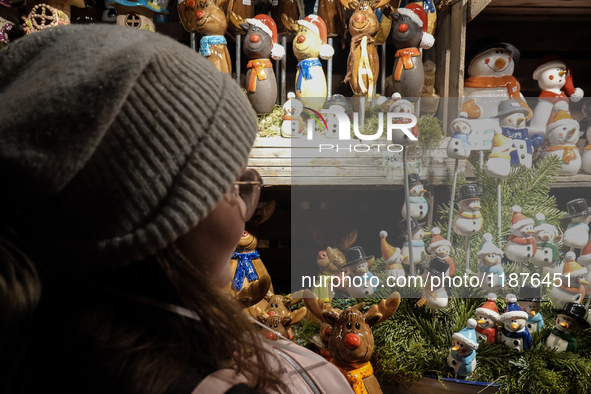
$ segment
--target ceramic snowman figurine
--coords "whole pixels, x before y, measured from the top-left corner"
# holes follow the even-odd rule
[[[588,273],[587,269],[575,261],[576,256],[574,252],[567,252],[565,256],[565,261],[560,286],[553,286],[550,294],[550,298],[554,305],[563,305],[568,302],[582,303],[585,293],[585,285],[589,284],[586,279]]]
[[[444,260],[434,256],[429,262],[422,276],[424,285],[422,298],[417,301],[416,305],[419,307],[425,306],[431,309],[441,309],[446,307],[448,303],[448,297],[446,289],[444,286],[444,281],[442,278],[449,269],[449,264]]]
[[[484,241],[480,250],[477,254],[479,262],[477,275],[480,281],[482,289],[489,291],[494,291],[504,286],[504,270],[502,264],[503,250],[494,245],[492,235],[489,233],[485,233],[483,237]]]
[[[519,307],[528,314],[526,326],[530,333],[531,334],[541,330],[545,324],[542,316],[539,311],[541,302],[547,302],[542,299],[542,291],[541,287],[523,286],[520,291],[520,297],[518,301]]]
[[[338,117],[342,114],[349,116],[352,112],[352,106],[342,94],[334,94],[330,99],[325,102],[322,109],[329,110],[327,113],[322,112],[324,116],[327,125],[326,136],[330,138],[339,138],[339,127],[340,123]]]
[[[512,207],[513,214],[511,232],[505,247],[505,254],[509,260],[521,263],[530,261],[535,254],[537,250],[536,242],[533,236],[534,232],[534,221],[521,213],[521,208],[518,204]]]
[[[567,214],[563,217],[566,219],[571,219],[571,223],[568,224],[563,236],[563,244],[568,247],[575,249],[581,249],[586,245],[589,239],[589,225],[591,218],[591,211],[588,207],[585,199],[580,198],[578,199],[572,200],[567,203]]]
[[[512,139],[504,135],[501,128],[496,128],[489,157],[485,165],[485,174],[492,178],[505,178],[511,173],[511,156],[512,152],[516,151]]]
[[[558,245],[554,242],[561,238],[556,227],[550,224],[545,221],[545,215],[541,213],[535,214],[536,221],[534,228],[534,238],[536,242],[537,249],[532,259],[532,263],[540,267],[549,267],[558,262],[560,257]]]
[[[512,139],[514,150],[510,151],[511,163],[512,166],[522,164],[531,169],[533,152],[543,143],[543,137],[537,134],[530,137],[528,129],[525,127],[526,119],[531,111],[522,107],[518,101],[510,99],[502,101],[499,105],[497,115],[494,117],[499,118],[499,124],[503,135]]]
[[[411,233],[410,240],[413,250],[413,264],[420,264],[426,257],[425,245],[423,240],[423,236],[427,235],[418,222],[411,216]],[[402,249],[403,259],[403,263],[409,265],[409,239],[406,225],[408,220],[404,219],[399,224],[399,226],[402,231],[400,238],[404,237],[405,239]]]
[[[505,345],[512,349],[519,351],[528,350],[532,345],[532,341],[530,333],[526,328],[526,322],[529,316],[516,303],[517,299],[515,295],[510,293],[506,297],[506,301],[507,305],[504,312],[501,316],[501,320],[503,324],[503,328],[501,330],[500,343]]]
[[[404,269],[402,265],[403,256],[400,248],[393,247],[387,243],[386,238],[388,234],[385,230],[380,232],[381,244],[381,250],[385,265],[386,269],[386,276],[396,279],[399,277],[404,277],[405,273]]]
[[[414,107],[412,103],[406,99],[402,99],[400,93],[395,93],[392,95],[393,103],[389,106],[388,112],[393,113],[403,113],[414,114]],[[393,129],[392,134],[392,144],[399,144],[403,146],[410,146],[416,144],[418,141],[419,131],[418,126],[414,125],[410,130],[412,135],[418,139],[416,140],[412,140],[400,129]],[[411,123],[411,118],[393,118],[391,123],[402,125]]]
[[[432,257],[435,256],[444,260],[449,263],[449,270],[445,275],[451,276],[455,276],[455,264],[453,259],[449,255],[451,251],[451,242],[441,236],[441,232],[438,227],[434,227],[431,231],[432,235],[431,242],[428,248],[429,252]]]
[[[450,350],[450,354],[447,359],[448,365],[456,376],[463,377],[470,375],[476,369],[476,350],[478,349],[479,345],[477,341],[475,329],[477,325],[477,321],[471,318],[468,319],[466,327],[460,331],[452,335],[453,341],[453,346]]]
[[[478,49],[472,51],[477,53],[470,62],[468,68],[468,77],[464,84],[464,102],[462,106],[462,111],[467,113],[469,119],[485,119],[492,118],[497,114],[499,102],[510,98],[518,101],[521,106],[527,109],[530,114],[532,112],[520,92],[520,84],[513,75],[515,66],[521,56],[519,50],[512,44],[501,42],[490,45],[473,45]]]
[[[565,102],[559,102],[554,106],[559,109],[554,117],[546,127],[547,135],[550,145],[544,152],[544,156],[552,155],[560,157],[562,161],[562,168],[561,175],[576,175],[580,169],[582,164],[581,156],[576,145],[580,137],[579,127],[579,123],[571,117],[569,113],[564,108]]]
[[[531,120],[531,130],[545,136],[545,128],[549,121],[553,115],[553,105],[559,101],[562,101],[568,104],[569,97],[576,102],[580,100],[584,95],[583,90],[574,86],[571,66],[563,59],[554,55],[548,55],[541,59],[533,73],[533,79],[538,81],[538,85],[542,91],[540,95]]]
[[[497,324],[500,320],[500,316],[495,302],[498,297],[493,293],[489,293],[487,296],[487,301],[480,307],[475,310],[477,322],[476,333],[478,340],[483,340],[491,344],[497,344],[498,328]]]
[[[301,101],[297,100],[294,93],[290,92],[288,95],[288,99],[283,106],[284,114],[281,132],[283,137],[299,137],[304,130],[305,123],[301,115],[303,108]]]
[[[352,298],[362,298],[371,296],[374,292],[377,286],[377,281],[371,279],[375,276],[368,270],[375,260],[374,256],[366,256],[362,247],[356,246],[348,249],[344,252],[347,263],[343,268],[348,268],[351,279],[351,285],[349,288],[349,293]]]
[[[586,116],[580,122],[580,131],[586,135],[587,145],[583,148],[582,153],[582,171],[588,174],[591,174],[591,107],[590,102],[586,102],[583,106],[583,110]]]
[[[448,144],[446,152],[449,158],[460,159],[468,159],[471,152],[471,145],[469,141],[469,136],[472,131],[472,128],[470,124],[467,120],[467,113],[461,112],[459,118],[455,119],[450,125],[450,128],[454,133]]]
[[[582,305],[570,302],[565,304],[562,309],[554,310],[553,312],[558,314],[555,327],[551,331],[546,343],[546,348],[550,349],[554,349],[559,352],[565,352],[577,353],[577,340],[574,335],[579,327],[585,329],[591,327],[585,318],[586,310]]]
[[[430,184],[428,181],[421,181],[419,174],[408,174],[410,209],[410,215],[419,221],[425,218],[429,210],[429,207],[427,201],[424,197],[425,190],[424,187]],[[402,217],[406,219],[406,200],[402,207]]]
[[[453,223],[453,230],[456,234],[464,236],[470,236],[479,232],[483,226],[483,219],[480,210],[480,197],[486,196],[480,192],[480,188],[475,184],[467,184],[460,188],[458,200],[460,204],[457,215]]]

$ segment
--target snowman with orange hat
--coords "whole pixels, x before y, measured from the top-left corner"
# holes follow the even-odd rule
[[[534,234],[534,220],[525,216],[521,212],[521,208],[518,204],[512,207],[513,214],[511,232],[505,247],[505,254],[509,260],[522,263],[530,261],[537,251],[537,247],[535,239],[532,235]]]
[[[495,128],[495,135],[493,139],[490,155],[484,169],[486,175],[492,178],[505,178],[510,174],[511,168],[511,153],[517,149],[513,146],[513,141],[511,138],[504,135],[501,128]]]
[[[483,340],[491,344],[497,344],[498,327],[497,324],[500,320],[500,316],[495,302],[497,298],[496,294],[492,293],[488,293],[486,302],[480,307],[475,310],[477,324],[476,329],[476,335],[479,340]]]
[[[546,135],[551,145],[544,151],[544,156],[554,155],[560,157],[562,161],[562,166],[561,175],[576,175],[580,169],[582,164],[582,158],[576,145],[580,137],[579,128],[579,123],[570,116],[567,104],[561,101],[554,105],[556,114],[546,128]]]
[[[546,126],[553,117],[553,107],[557,102],[562,101],[568,105],[569,101],[568,96],[575,102],[579,101],[584,95],[583,90],[574,86],[572,75],[572,68],[565,60],[555,55],[548,55],[541,59],[533,73],[533,79],[537,81],[539,86],[542,90],[539,96],[538,103],[535,108],[534,113],[531,119],[530,128],[545,136]]]
[[[296,96],[301,99],[305,107],[309,107],[319,111],[323,106],[326,100],[327,92],[327,84],[325,75],[319,57],[323,59],[328,59],[332,57],[334,53],[334,49],[327,43],[327,28],[323,19],[316,15],[309,15],[302,19],[297,21],[297,24],[293,24],[292,28],[296,33],[293,43],[293,50],[294,54],[298,60],[296,78]]]
[[[386,238],[388,234],[385,230],[380,232],[381,244],[381,250],[382,254],[385,264],[387,277],[393,277],[395,280],[399,277],[405,277],[405,272],[403,266],[402,267],[403,256],[400,248],[393,247],[387,243]]]
[[[503,286],[504,270],[502,264],[503,250],[494,245],[492,235],[489,233],[485,233],[483,237],[484,241],[480,250],[477,254],[479,262],[477,275],[481,283],[481,288],[488,291],[493,291]]]
[[[567,252],[565,256],[565,262],[561,278],[560,279],[560,286],[554,286],[550,293],[550,298],[555,305],[563,305],[568,302],[582,303],[585,293],[585,285],[590,284],[586,279],[588,272],[587,268],[583,267],[579,263],[575,261],[576,256],[574,252]]]
[[[441,231],[438,227],[434,227],[431,231],[432,236],[430,246],[429,244],[428,250],[432,257],[435,256],[440,258],[446,261],[449,265],[449,269],[445,274],[450,277],[455,275],[455,264],[453,259],[449,255],[451,251],[451,242],[441,236]]]

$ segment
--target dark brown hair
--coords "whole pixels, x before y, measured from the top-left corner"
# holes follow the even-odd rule
[[[253,380],[255,386],[281,384],[278,379],[269,369],[260,335],[235,301],[229,299],[180,254],[173,245],[142,261],[124,268],[91,276],[76,276],[56,270],[61,261],[44,261],[38,252],[31,261],[10,240],[0,238],[0,393],[59,392],[64,394],[95,393],[157,394],[164,393],[191,392],[202,379],[214,370],[234,365]],[[111,293],[111,287],[165,302],[179,305],[195,312],[201,318],[200,322]]]

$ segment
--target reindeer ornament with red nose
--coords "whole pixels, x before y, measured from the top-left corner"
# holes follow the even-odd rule
[[[227,18],[223,10],[228,0],[180,0],[178,6],[178,10],[181,21],[185,29],[189,32],[198,32],[202,37],[200,41],[200,50],[201,55],[207,58],[219,71],[227,73],[231,75],[232,71],[231,59],[227,47],[227,42],[224,35],[228,26]]]
[[[356,308],[348,308],[340,313],[322,300],[317,298],[307,290],[304,294],[304,300],[311,313],[323,322],[328,324],[332,327],[328,341],[328,348],[332,357],[332,361],[341,371],[348,380],[353,390],[357,394],[365,393],[374,394],[382,393],[379,383],[373,374],[373,369],[369,360],[373,352],[374,342],[371,327],[385,321],[395,313],[400,303],[400,294],[396,291],[387,299],[382,300],[378,305],[373,305],[364,315]]]
[[[347,74],[343,82],[349,82],[351,89],[356,97],[369,97],[371,101],[379,73],[379,59],[374,43],[374,39],[379,29],[379,23],[375,14],[375,10],[388,4],[389,0],[379,0],[371,1],[363,0],[359,1],[355,0],[341,0],[341,3],[348,9],[354,11],[349,21],[349,31],[351,35],[351,44],[347,68]]]
[[[281,60],[285,54],[284,48],[277,43],[278,37],[276,25],[272,18],[263,14],[259,14],[253,19],[245,19],[239,26],[247,32],[243,44],[245,56],[249,59],[246,76],[247,86],[247,96],[253,108],[257,114],[267,114],[273,111],[277,94],[277,83],[272,63],[270,59]]]
[[[393,20],[392,32],[391,34],[395,45],[398,50],[395,54],[395,60],[393,73],[394,85],[395,91],[400,93],[402,97],[415,101],[420,98],[424,83],[424,71],[421,53],[419,48],[428,49],[432,47],[434,43],[434,39],[432,35],[427,33],[428,25],[428,17],[423,7],[418,4],[414,3],[408,5],[404,8],[400,8],[395,12],[389,13],[389,17]]]

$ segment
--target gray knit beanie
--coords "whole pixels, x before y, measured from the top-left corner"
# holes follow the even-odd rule
[[[83,271],[111,268],[142,259],[165,247],[193,227],[212,210],[231,186],[246,161],[257,131],[256,116],[240,89],[230,77],[217,71],[209,62],[189,48],[162,35],[123,27],[100,25],[70,25],[45,30],[29,35],[10,44],[0,55],[0,222],[6,220],[26,234],[27,240],[63,255]]]

